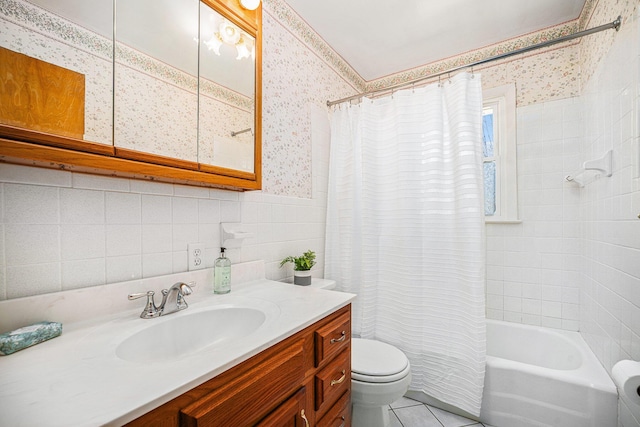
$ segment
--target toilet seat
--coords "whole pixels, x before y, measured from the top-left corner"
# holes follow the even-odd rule
[[[410,372],[410,364],[405,354],[394,346],[379,341],[357,338],[352,338],[352,379],[358,381],[370,383],[388,383],[400,380],[407,376]]]

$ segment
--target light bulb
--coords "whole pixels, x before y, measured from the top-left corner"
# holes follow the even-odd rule
[[[257,9],[260,4],[260,0],[239,0],[241,6],[246,9],[249,10],[253,10]]]

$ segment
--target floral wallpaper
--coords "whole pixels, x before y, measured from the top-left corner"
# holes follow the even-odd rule
[[[198,122],[198,97],[196,91],[179,87],[155,77],[116,63],[114,114],[114,146],[196,162],[198,150],[197,144]]]
[[[600,59],[604,57],[613,43],[616,37],[616,31],[611,30],[602,32],[583,38],[580,47],[580,54],[581,86],[585,87],[587,83],[594,74],[600,65]],[[633,19],[633,15],[640,3],[638,0],[600,0],[596,7],[581,15],[581,25],[586,28],[590,28],[609,23],[621,15],[622,21],[622,26],[630,24]]]
[[[231,108],[219,99],[208,96],[201,96],[198,111],[200,117],[199,121],[198,146],[198,157],[201,162],[250,172],[254,172],[254,152],[253,148],[254,124],[253,104],[248,105],[247,109]],[[239,132],[247,129],[251,130],[232,136],[231,132]],[[219,126],[222,122],[225,126]]]
[[[326,109],[326,101],[358,93],[362,87],[355,74],[346,64],[339,62],[340,58],[326,48],[323,41],[308,29],[298,16],[292,13],[285,3],[278,1],[265,1],[263,12],[263,127],[262,131],[263,151],[263,191],[272,194],[304,198],[310,198],[312,193],[311,125],[310,110],[314,104]],[[346,76],[339,71],[346,70]],[[313,41],[312,48],[308,44]]]

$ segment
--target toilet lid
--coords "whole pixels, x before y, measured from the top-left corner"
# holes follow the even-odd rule
[[[352,378],[360,381],[369,382],[389,382],[396,381],[408,375],[410,369],[409,362],[405,354],[397,348],[391,345],[378,341],[366,339],[352,338]]]

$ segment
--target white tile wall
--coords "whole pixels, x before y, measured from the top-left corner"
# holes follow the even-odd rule
[[[487,315],[491,318],[535,325],[578,330],[578,310],[579,280],[574,276],[582,270],[578,229],[574,225],[579,215],[579,191],[563,179],[578,168],[580,147],[581,102],[576,97],[518,108],[517,116],[518,142],[517,148],[519,213],[522,224],[487,224]]]
[[[310,249],[317,251],[319,263],[314,272],[315,276],[322,277],[324,245],[324,212],[326,204],[326,165],[329,145],[326,113],[320,114],[316,111],[313,121],[314,158],[318,159],[318,167],[314,169],[314,194],[311,200],[263,194],[259,192],[239,193],[219,190],[80,174],[0,163],[0,233],[0,300],[187,271],[187,244],[197,242],[205,243],[205,266],[211,267],[219,254],[220,222],[243,222],[257,236],[246,241],[242,248],[228,250],[232,263],[264,259],[267,263],[267,277],[285,281],[292,273],[289,268],[279,268],[279,261],[286,256]]]
[[[639,82],[639,44],[638,15],[629,19],[621,29],[612,48],[584,90],[584,131],[583,153],[586,159],[597,159],[609,150],[613,150],[613,176],[597,179],[582,190],[580,204],[585,265],[579,312],[581,332],[604,366],[609,370],[620,359],[640,359],[640,212],[640,176],[638,172],[640,161],[636,154],[640,152],[639,97],[637,90]]]

